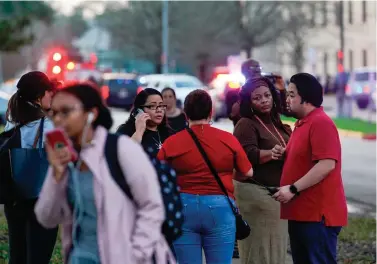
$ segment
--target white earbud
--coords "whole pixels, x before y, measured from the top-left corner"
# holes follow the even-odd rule
[[[91,124],[93,122],[94,118],[94,113],[90,112],[88,115],[87,124]]]

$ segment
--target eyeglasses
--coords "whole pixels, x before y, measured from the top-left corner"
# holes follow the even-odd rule
[[[81,109],[81,107],[77,106],[73,107],[64,107],[59,110],[57,110],[51,109],[48,114],[51,119],[55,118],[57,115],[61,115],[61,117],[66,118],[74,111]]]
[[[164,104],[162,105],[144,105],[141,107],[146,108],[147,108],[151,110],[155,111],[159,109],[160,110],[165,111],[167,107],[168,106]]]

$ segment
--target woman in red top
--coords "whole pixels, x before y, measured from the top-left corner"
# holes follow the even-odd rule
[[[182,236],[174,242],[178,263],[202,263],[202,250],[204,249],[207,264],[221,263],[226,264],[231,263],[235,239],[235,217],[225,195],[224,195],[189,133],[184,130],[166,139],[158,155],[159,160],[165,160],[176,170],[178,183],[184,208],[183,212],[185,219]],[[199,141],[219,175],[233,203],[234,203],[233,170],[239,171],[245,178],[252,177],[253,172],[251,164],[238,140],[230,133],[214,128],[210,126],[212,102],[208,93],[202,90],[195,90],[188,95],[184,104],[184,110],[189,121],[189,126],[197,137]]]

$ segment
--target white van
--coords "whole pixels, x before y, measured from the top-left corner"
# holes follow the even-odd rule
[[[180,106],[183,104],[186,97],[190,92],[199,89],[205,89],[205,86],[197,77],[186,74],[153,74],[149,75],[140,76],[139,81],[143,88],[153,88],[161,92],[164,88],[169,87],[175,90],[176,95],[177,99],[177,105]]]

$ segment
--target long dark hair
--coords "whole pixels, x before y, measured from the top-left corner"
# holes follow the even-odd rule
[[[142,108],[144,107],[142,107],[146,102],[148,97],[152,95],[159,95],[162,100],[162,95],[158,90],[151,88],[147,88],[143,90],[135,97],[135,98],[132,109],[130,113],[130,115],[127,121],[117,129],[119,130],[121,128],[122,130],[127,131],[127,135],[132,136],[135,132],[136,131],[135,122],[136,121],[135,117],[137,113],[137,109]],[[166,138],[171,134],[171,130],[169,126],[168,125],[167,121],[166,112],[162,121],[161,124],[159,124],[157,128],[160,134],[165,138]]]
[[[54,91],[54,85],[44,73],[35,71],[24,74],[17,84],[17,91],[10,99],[8,103],[8,108],[6,114],[6,118],[8,122],[19,125],[24,125],[41,118],[46,116],[46,112],[35,102],[39,99],[43,98],[47,90],[48,91]]]
[[[281,128],[288,132],[286,128],[283,124],[280,117],[280,113],[282,113],[282,106],[279,95],[275,87],[271,81],[267,78],[263,77],[257,77],[259,78],[250,79],[244,84],[239,94],[240,100],[240,116],[247,118],[253,118],[255,114],[252,107],[251,98],[252,91],[257,88],[256,86],[259,80],[267,84],[272,96],[273,100],[273,105],[271,111],[271,117],[272,121],[276,126]]]
[[[92,124],[93,128],[100,126],[104,127],[108,130],[112,127],[113,123],[113,118],[112,120],[111,114],[109,110],[105,105],[99,92],[91,83],[87,82],[83,83],[79,83],[64,87],[56,93],[66,93],[72,95],[81,101],[82,105],[83,105],[84,111],[89,111],[94,108],[97,108],[98,112],[98,116]]]

